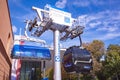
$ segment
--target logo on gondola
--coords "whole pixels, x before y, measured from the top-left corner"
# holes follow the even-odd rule
[[[55,60],[56,62],[60,62],[60,56],[55,56]]]

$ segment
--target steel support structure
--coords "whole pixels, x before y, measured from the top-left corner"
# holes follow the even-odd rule
[[[61,80],[61,64],[60,51],[60,42],[59,44],[60,38],[59,37],[60,33],[59,30],[55,30],[54,33],[54,80]]]
[[[52,30],[54,33],[54,80],[60,80],[62,79],[61,72],[61,63],[60,48],[60,40],[65,40],[69,38],[72,39],[78,36],[83,33],[83,31],[84,27],[80,25],[80,23],[78,19],[75,19],[71,17],[71,13],[70,13],[56,9],[52,8],[50,5],[46,5],[44,9],[41,9],[36,7],[32,7],[33,10],[37,10],[36,11],[38,14],[39,18],[38,22],[36,17],[33,21],[30,21],[26,24],[28,24],[26,28],[26,30],[28,29],[30,31],[34,33],[31,35],[39,37],[40,36],[46,31],[48,30]],[[64,33],[62,37],[60,37],[60,33]],[[35,29],[32,31],[33,27]],[[35,40],[33,41],[37,41],[39,40]],[[26,31],[25,33],[27,33]]]

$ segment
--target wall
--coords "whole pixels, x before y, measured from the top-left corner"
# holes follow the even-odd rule
[[[7,0],[0,0],[0,80],[10,80],[10,75],[11,65],[11,61],[10,54],[13,42],[13,36],[11,23],[10,18],[8,6]]]

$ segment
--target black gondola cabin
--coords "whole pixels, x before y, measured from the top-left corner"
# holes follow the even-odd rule
[[[90,72],[90,71],[92,68],[92,58],[90,52],[88,50],[80,48],[81,47],[74,46],[69,48],[65,51],[65,52],[63,56],[63,66],[66,72],[71,72],[82,73],[86,73]]]

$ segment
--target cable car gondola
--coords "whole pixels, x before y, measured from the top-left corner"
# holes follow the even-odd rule
[[[90,71],[92,68],[92,59],[91,54],[88,50],[81,48],[78,46],[74,46],[69,48],[65,51],[65,52],[63,56],[63,66],[66,72],[71,72],[82,73],[86,73],[90,72]]]

